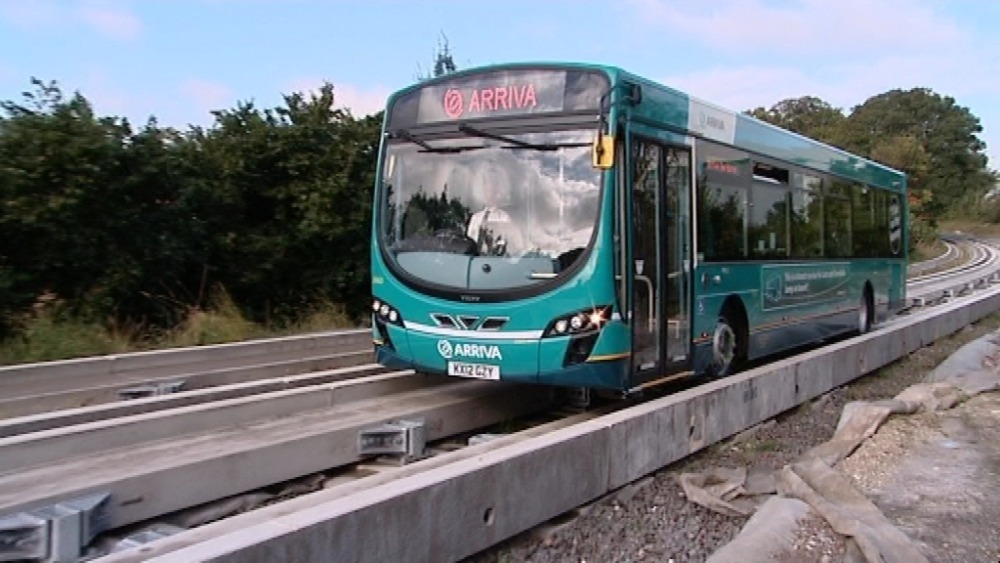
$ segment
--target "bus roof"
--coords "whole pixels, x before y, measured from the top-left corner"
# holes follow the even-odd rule
[[[387,105],[391,108],[396,100],[418,89],[477,74],[518,69],[562,69],[599,72],[607,76],[613,86],[627,82],[641,85],[642,102],[631,110],[632,117],[649,123],[718,142],[762,156],[867,184],[901,192],[906,190],[906,177],[902,172],[819,141],[778,127],[745,114],[732,111],[699,99],[680,91],[613,66],[599,64],[552,62],[521,62],[470,68],[419,83],[400,90],[391,96]]]

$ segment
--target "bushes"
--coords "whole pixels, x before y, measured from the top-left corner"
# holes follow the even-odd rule
[[[346,304],[337,315],[361,315],[368,304],[368,248],[370,204],[381,115],[358,119],[335,107],[333,86],[328,84],[308,98],[297,93],[286,97],[284,107],[260,110],[248,103],[216,114],[214,127],[183,132],[159,126],[153,119],[136,132],[125,119],[95,115],[89,102],[82,95],[65,96],[55,84],[36,80],[22,101],[0,103],[0,246],[0,338],[44,321],[30,310],[38,296],[49,295],[61,301],[59,316],[78,327],[141,326],[141,340],[178,329],[178,339],[200,344],[252,333],[250,325],[288,326],[330,309],[329,302]],[[205,303],[211,287],[225,287],[232,296],[219,303]]]

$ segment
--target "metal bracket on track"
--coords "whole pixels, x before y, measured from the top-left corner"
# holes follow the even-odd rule
[[[110,493],[96,493],[28,511],[0,517],[0,561],[25,561],[51,563],[70,563],[79,561],[89,543],[109,526],[108,510]]]
[[[143,385],[121,389],[117,392],[120,399],[127,400],[172,394],[181,391],[186,382],[185,380],[175,381],[155,384]]]
[[[149,527],[131,534],[118,541],[112,549],[110,553],[115,553],[138,547],[163,538],[171,536],[184,531],[186,529],[174,525],[163,523],[156,523]]]
[[[427,457],[426,450],[426,433],[424,420],[401,420],[387,422],[377,426],[359,431],[358,451],[360,456],[385,456],[393,459],[401,465]]]

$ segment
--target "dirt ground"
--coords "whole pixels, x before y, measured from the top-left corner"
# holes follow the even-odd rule
[[[916,543],[918,548],[931,562],[1000,562],[1000,393],[992,392],[976,396],[950,410],[890,418],[879,431],[837,468],[882,511],[885,516]]]

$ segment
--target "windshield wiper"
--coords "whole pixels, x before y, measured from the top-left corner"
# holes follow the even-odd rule
[[[470,150],[474,150],[484,148],[483,146],[468,146],[446,147],[435,147],[429,144],[425,141],[415,136],[405,129],[398,129],[390,133],[391,136],[397,138],[414,143],[423,149],[421,152],[444,154],[452,154]]]
[[[500,141],[513,146],[502,147],[509,149],[526,149],[542,151],[555,151],[561,148],[588,147],[591,144],[582,142],[566,143],[551,143],[537,144],[497,134],[492,133],[463,124],[458,127],[460,132],[470,135]]]

